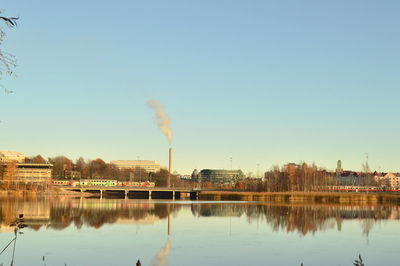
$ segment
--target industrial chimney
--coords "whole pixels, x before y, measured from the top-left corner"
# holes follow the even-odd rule
[[[172,148],[169,148],[169,172],[167,180],[167,182],[166,186],[169,187],[170,187],[170,182],[172,167]]]

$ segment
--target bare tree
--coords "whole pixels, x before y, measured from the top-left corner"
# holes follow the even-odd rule
[[[10,189],[10,185],[15,181],[17,170],[17,165],[16,161],[12,161],[7,164],[6,172],[7,188],[8,189]]]
[[[49,161],[52,165],[53,163],[53,170],[52,172],[53,178],[65,178],[65,171],[69,171],[73,169],[73,162],[68,158],[64,156],[56,156],[58,157],[50,158],[49,157]]]
[[[370,174],[371,170],[369,165],[367,160],[366,162],[362,164],[362,170],[365,174],[369,175],[367,174]]]
[[[38,155],[34,157],[33,156],[32,161],[33,163],[44,164],[46,163],[46,160],[40,155]]]
[[[16,57],[11,54],[4,51],[0,47],[0,80],[4,74],[13,75],[13,70],[16,66]],[[16,17],[10,17],[0,16],[0,45],[2,44],[5,38],[6,34],[2,25],[6,25],[10,28],[16,27],[18,18]],[[0,10],[0,14],[2,13]]]

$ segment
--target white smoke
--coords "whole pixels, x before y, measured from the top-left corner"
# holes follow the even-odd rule
[[[168,239],[165,245],[161,251],[160,249],[160,251],[155,258],[152,264],[154,266],[164,266],[168,265],[168,257],[170,250],[170,242]]]
[[[158,126],[161,130],[163,134],[167,137],[169,144],[173,143],[172,142],[172,132],[170,128],[171,121],[167,114],[164,110],[164,106],[159,102],[155,100],[152,99],[147,101],[147,106],[155,111],[155,120]]]

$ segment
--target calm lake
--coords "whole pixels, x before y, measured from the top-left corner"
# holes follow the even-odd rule
[[[145,265],[299,265],[303,262],[304,266],[339,265],[351,265],[360,253],[366,265],[400,265],[400,247],[399,243],[400,223],[399,205],[329,205],[283,204],[259,202],[230,202],[162,200],[74,198],[0,198],[0,252],[14,237],[13,228],[9,226],[21,212],[28,227],[21,230],[24,234],[18,234],[15,250],[14,265],[84,265],[135,265],[138,258]],[[0,265],[10,265],[14,245],[10,245],[0,256]]]

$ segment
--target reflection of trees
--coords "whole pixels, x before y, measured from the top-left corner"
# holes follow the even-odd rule
[[[51,209],[51,227],[57,229],[62,229],[67,227],[71,224],[74,223],[77,228],[81,228],[84,225],[92,227],[99,228],[105,224],[111,224],[116,222],[121,219],[136,221],[139,221],[153,215],[161,219],[165,219],[169,213],[178,211],[179,206],[174,206],[168,209],[168,204],[157,204],[150,206],[146,205],[142,206],[138,205],[128,205],[120,204],[124,200],[104,200],[105,204],[92,208],[89,206],[78,206],[62,205]],[[110,206],[110,201],[116,202]],[[96,199],[95,201],[100,201]]]
[[[374,220],[370,218],[366,219],[365,219],[361,221],[361,225],[363,234],[364,235],[367,237],[369,236],[369,233],[373,227],[375,223],[375,220]]]
[[[14,221],[17,216],[21,213],[25,213],[25,218],[28,222],[29,226],[34,229],[39,227],[43,224],[42,222],[48,217],[49,205],[46,201],[40,199],[18,196],[20,197],[0,197],[0,224],[7,225]]]
[[[264,206],[263,210],[267,223],[272,225],[273,230],[285,230],[289,232],[297,231],[304,235],[310,232],[315,233],[316,231],[325,230],[332,227],[331,218],[337,218],[336,212],[329,208],[315,208],[307,206],[305,207],[277,206]]]
[[[321,205],[317,206],[309,205],[275,205],[229,204],[209,204],[192,204],[191,210],[194,216],[239,216],[244,213],[249,223],[253,221],[261,220],[265,219],[267,223],[275,231],[283,230],[287,232],[298,232],[303,235],[336,227],[340,230],[341,226],[343,220],[357,219],[362,221],[363,234],[367,235],[372,228],[376,221],[384,219],[400,219],[399,214],[399,206],[361,206]]]
[[[225,204],[221,203],[217,204],[209,203],[211,204],[192,204],[191,208],[192,212],[195,216],[212,216],[231,217],[236,216],[234,217],[239,217],[246,211],[240,205],[232,204]]]
[[[51,200],[47,199],[39,200],[29,200],[23,198],[19,199],[6,199],[0,201],[0,224],[6,225],[10,223],[18,213],[27,213],[25,217],[31,229],[38,230],[45,225],[51,228],[61,230],[74,224],[78,229],[84,226],[99,228],[105,224],[117,223],[120,219],[130,221],[133,223],[145,220],[149,222],[167,218],[169,214],[177,213],[182,205],[160,204],[149,203],[148,201],[138,202],[127,201],[118,199],[83,199],[79,200],[73,199],[67,199]]]
[[[165,219],[170,215],[176,215],[184,206],[190,207],[184,204],[156,203],[147,200],[129,201],[121,199],[52,199],[44,198],[44,199],[20,197],[21,198],[0,198],[0,227],[7,227],[20,213],[24,213],[25,221],[31,229],[38,230],[42,227],[48,227],[59,230],[66,228],[73,225],[77,228],[85,226],[99,228],[105,224],[109,224],[121,222],[128,223],[153,223],[161,219]],[[366,237],[377,221],[391,219],[400,219],[400,207],[383,205],[373,206],[315,205],[285,205],[257,203],[253,204],[243,203],[211,203],[194,203],[190,205],[192,214],[197,217],[243,217],[250,223],[261,220],[266,222],[275,231],[298,232],[303,235],[333,228],[341,229],[342,222],[346,220],[358,220]]]

